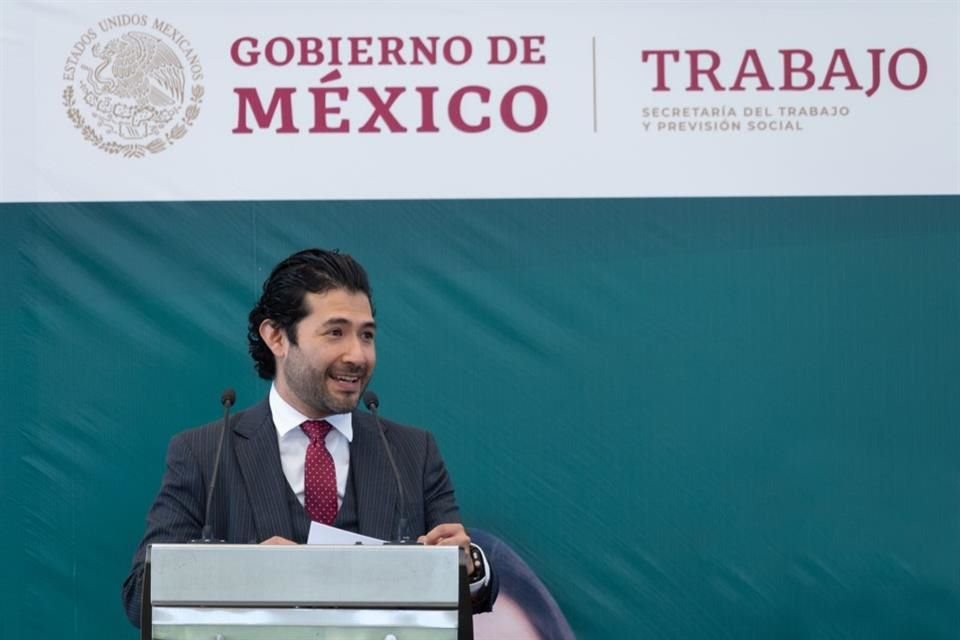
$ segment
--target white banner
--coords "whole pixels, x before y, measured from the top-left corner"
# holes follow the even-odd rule
[[[771,2],[743,3],[213,3],[0,3],[0,201],[182,200],[960,194],[960,2]]]

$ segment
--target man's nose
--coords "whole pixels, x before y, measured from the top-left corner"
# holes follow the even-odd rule
[[[344,362],[363,365],[367,363],[367,354],[363,343],[356,335],[347,341],[342,358]]]

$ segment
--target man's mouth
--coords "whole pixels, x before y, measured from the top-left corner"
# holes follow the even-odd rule
[[[346,391],[351,391],[358,390],[363,379],[363,375],[353,374],[344,374],[331,374],[330,377],[336,384],[339,389]]]

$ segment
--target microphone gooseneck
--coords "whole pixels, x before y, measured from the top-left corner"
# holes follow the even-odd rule
[[[407,523],[405,503],[405,495],[398,468],[385,434],[384,428],[379,418],[378,412],[379,406],[379,400],[375,392],[368,390],[362,396],[364,404],[374,417],[382,443],[395,478],[398,494],[398,504],[399,518],[396,533],[396,542],[406,544],[414,542],[410,539]]]
[[[225,541],[213,538],[213,528],[210,522],[210,513],[213,494],[216,487],[224,440],[229,428],[229,420],[230,410],[236,400],[236,393],[233,388],[228,388],[221,394],[221,403],[224,409],[224,413],[218,445],[216,450],[214,466],[207,492],[204,519],[204,524],[200,539],[191,542],[210,543],[222,543]]]

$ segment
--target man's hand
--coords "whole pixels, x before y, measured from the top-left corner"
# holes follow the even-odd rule
[[[265,545],[296,545],[297,543],[288,539],[284,538],[280,536],[274,536],[270,538],[260,543],[260,544]]]
[[[468,575],[473,575],[475,568],[470,553],[470,538],[461,524],[451,523],[445,523],[437,526],[425,535],[419,537],[417,541],[425,545],[435,545],[460,546],[466,556],[466,566]]]

